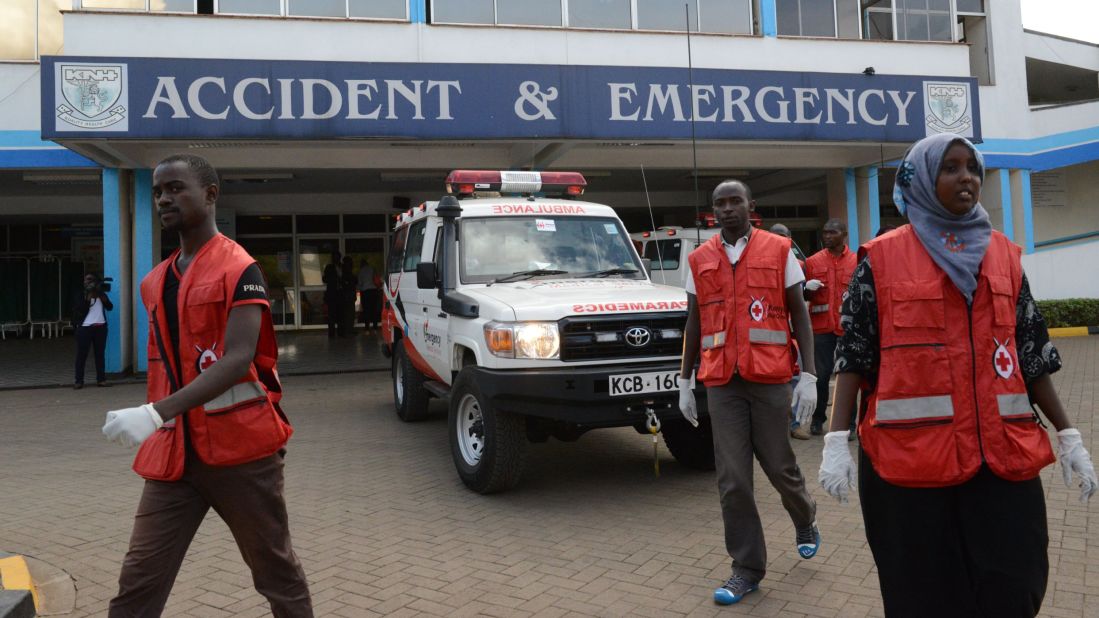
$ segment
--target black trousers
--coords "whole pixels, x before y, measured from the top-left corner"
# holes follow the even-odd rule
[[[839,337],[833,333],[814,333],[814,353],[816,370],[818,399],[811,422],[815,425],[822,425],[826,432],[828,427],[824,426],[827,420],[826,410],[830,402],[829,386],[833,371],[835,360],[835,350],[838,343]],[[849,429],[854,430],[856,422],[856,411],[853,407],[851,411]]]
[[[77,326],[76,331],[77,352],[75,362],[75,384],[84,384],[85,365],[89,351],[94,348],[94,361],[96,369],[96,382],[105,382],[105,351],[107,332],[107,326],[104,324],[92,326]]]
[[[888,618],[975,618],[1033,618],[1040,610],[1048,579],[1048,537],[1044,494],[1040,478],[1019,482],[1003,480],[983,466],[975,477],[960,485],[940,488],[907,488],[891,484],[878,477],[865,453],[859,449],[859,490],[867,538],[877,566],[885,613]]]

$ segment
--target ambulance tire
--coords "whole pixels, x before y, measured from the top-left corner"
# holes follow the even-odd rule
[[[666,446],[679,463],[690,469],[705,471],[711,471],[715,469],[715,459],[713,447],[712,427],[709,416],[703,416],[699,421],[699,427],[695,428],[684,419],[675,419],[664,422],[661,430]]]
[[[478,387],[472,369],[466,369],[459,374],[451,390],[448,419],[448,433],[452,457],[460,479],[470,489],[481,494],[491,494],[513,488],[521,478],[526,458],[527,440],[525,419],[520,415],[496,410]]]
[[[423,385],[425,381],[424,375],[413,366],[402,341],[398,339],[394,345],[395,350],[392,360],[392,373],[394,401],[398,417],[404,422],[414,422],[426,419],[428,415],[429,396]]]

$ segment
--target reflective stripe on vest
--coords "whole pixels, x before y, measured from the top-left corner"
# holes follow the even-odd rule
[[[903,399],[879,400],[877,406],[876,413],[878,421],[887,422],[914,421],[947,418],[952,418],[954,414],[953,404],[950,395],[941,395]]]
[[[824,304],[822,305],[815,305],[811,306],[810,311],[812,313],[823,313],[828,312],[830,308],[830,304]]]
[[[751,328],[749,331],[749,341],[753,343],[762,343],[782,345],[787,345],[787,330],[771,330],[767,329]]]
[[[1024,393],[997,394],[997,401],[999,409],[1000,417],[1025,415],[1029,416],[1033,414],[1033,410],[1031,409],[1028,395]]]
[[[265,392],[262,386],[259,382],[245,382],[236,384],[204,405],[204,409],[208,412],[216,411],[234,406],[243,402],[265,397]]]
[[[701,341],[701,347],[705,350],[723,346],[726,341],[726,332],[720,332],[718,333],[704,336]]]

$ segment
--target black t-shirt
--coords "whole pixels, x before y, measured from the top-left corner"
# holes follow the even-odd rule
[[[167,271],[164,283],[163,298],[163,305],[166,324],[169,331],[171,351],[175,362],[174,366],[179,369],[181,361],[179,346],[179,335],[178,296],[180,273],[174,260]],[[260,269],[257,264],[253,263],[243,271],[236,285],[233,297],[233,306],[250,301],[261,300],[267,301],[265,282]]]

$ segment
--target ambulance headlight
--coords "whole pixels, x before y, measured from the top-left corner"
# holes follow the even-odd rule
[[[508,358],[535,359],[558,359],[560,351],[560,336],[556,322],[495,323],[485,324],[484,331],[486,343],[490,351],[496,356]]]

